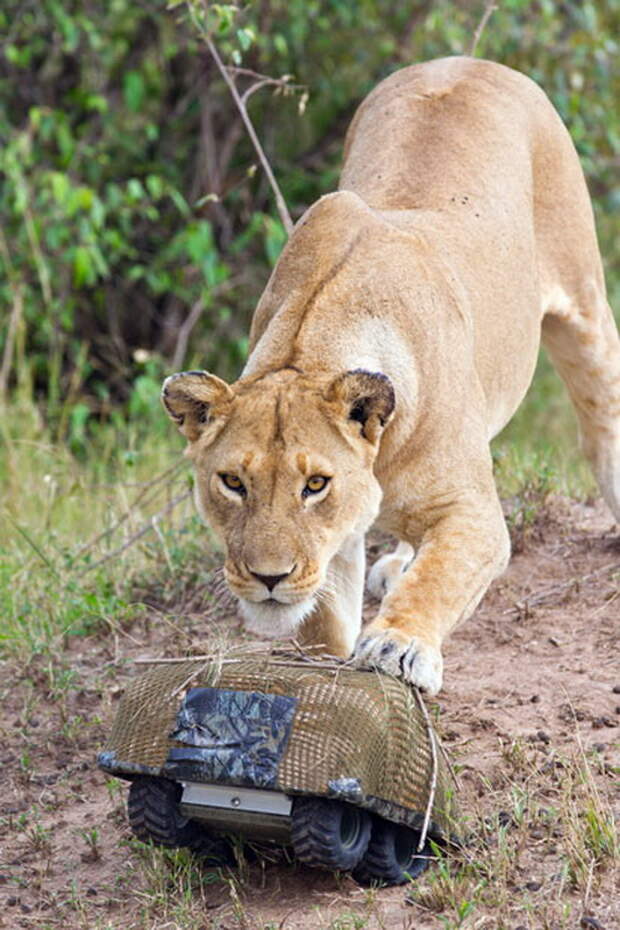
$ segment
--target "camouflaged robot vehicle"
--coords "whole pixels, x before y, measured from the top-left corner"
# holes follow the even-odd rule
[[[188,846],[212,863],[232,861],[226,836],[236,833],[250,840],[274,842],[291,847],[298,859],[312,866],[351,871],[360,882],[402,883],[425,869],[431,854],[428,838],[420,850],[420,833],[432,793],[432,810],[427,836],[440,843],[451,837],[444,760],[430,743],[431,735],[415,692],[403,682],[376,672],[311,661],[242,655],[238,657],[202,662],[191,660],[157,666],[128,687],[121,701],[110,739],[97,761],[102,770],[130,781],[128,808],[130,825],[138,838],[171,847]]]

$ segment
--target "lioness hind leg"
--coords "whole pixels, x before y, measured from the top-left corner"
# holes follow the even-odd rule
[[[393,589],[404,571],[408,568],[414,557],[414,549],[409,543],[400,541],[394,552],[383,556],[376,561],[369,572],[367,580],[367,586],[369,590],[376,598],[380,600]]]
[[[599,288],[593,285],[587,303],[583,298],[578,302],[559,292],[543,320],[542,333],[543,342],[567,387],[578,416],[582,448],[591,465],[603,496],[616,518],[620,523],[620,340],[611,310]]]

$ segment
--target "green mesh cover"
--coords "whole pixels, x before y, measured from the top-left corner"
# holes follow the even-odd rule
[[[290,794],[329,796],[362,806],[391,820],[420,828],[427,807],[433,772],[433,757],[427,726],[413,690],[401,681],[380,673],[322,666],[317,663],[261,657],[243,656],[223,661],[187,661],[157,666],[129,685],[121,700],[109,741],[99,757],[99,766],[112,774],[129,777],[141,774],[161,775],[182,780],[200,780],[199,768],[188,778],[178,774],[174,759],[187,753],[187,743],[175,738],[187,731],[184,702],[194,689],[211,688],[262,695],[285,696],[293,699],[292,728],[278,744],[280,755],[268,787]],[[444,758],[436,751],[436,784],[430,832],[441,839],[455,836]],[[247,779],[231,777],[231,783],[248,784]]]

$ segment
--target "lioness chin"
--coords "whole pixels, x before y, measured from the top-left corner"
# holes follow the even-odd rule
[[[381,83],[360,106],[348,133],[339,192],[322,198],[299,220],[258,305],[252,325],[250,356],[240,379],[231,386],[208,372],[184,372],[165,381],[162,402],[189,442],[187,453],[195,466],[197,507],[226,545],[225,576],[250,628],[269,637],[291,635],[401,676],[434,695],[442,683],[441,643],[457,622],[468,617],[509,559],[509,539],[493,479],[489,442],[515,412],[532,378],[541,337],[569,390],[579,419],[583,445],[608,505],[620,520],[620,341],[607,301],[589,197],[571,139],[544,93],[527,77],[492,62],[453,57],[405,68]],[[371,571],[372,589],[383,596],[378,615],[360,635],[364,566],[364,534],[374,522],[402,541],[394,554],[383,558]]]

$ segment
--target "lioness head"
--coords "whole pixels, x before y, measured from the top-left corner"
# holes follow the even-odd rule
[[[187,452],[196,472],[196,499],[199,512],[220,537],[226,550],[225,575],[230,590],[238,598],[247,628],[267,636],[289,636],[312,611],[324,588],[329,562],[350,537],[362,535],[376,518],[382,493],[372,470],[380,436],[394,409],[394,390],[386,375],[358,370],[334,376],[305,374],[288,368],[277,372],[244,378],[232,385],[204,371],[185,372],[166,378],[161,396],[166,410],[189,441]]]

